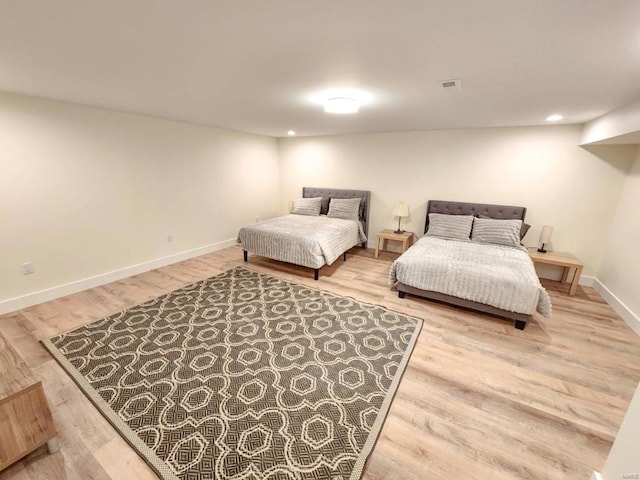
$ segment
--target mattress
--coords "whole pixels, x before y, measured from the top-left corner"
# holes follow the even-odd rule
[[[406,285],[423,290],[432,291],[492,306],[506,311],[529,315],[537,311],[548,318],[551,314],[551,303],[547,293],[540,283],[531,260],[526,249],[521,246],[514,247],[466,241],[449,240],[431,236],[424,236],[396,260],[391,267],[388,280],[390,285],[400,282]]]
[[[367,241],[360,221],[327,217],[326,215],[315,216],[297,215],[291,214],[266,220],[243,227],[239,232],[237,241],[242,244],[245,250],[272,259],[312,268],[319,268],[325,265],[331,265],[342,253],[359,244]]]

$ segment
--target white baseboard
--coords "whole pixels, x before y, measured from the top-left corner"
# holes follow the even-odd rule
[[[599,472],[593,471],[591,476],[591,480],[603,480],[601,474]]]
[[[640,334],[640,317],[637,315],[630,309],[610,290],[601,282],[596,278],[593,283],[593,287],[614,310],[639,336]]]
[[[9,299],[0,301],[0,315],[8,313],[57,298],[99,286],[151,270],[192,258],[226,248],[236,244],[236,239],[231,239],[175,254],[105,273]],[[639,336],[640,334],[640,318],[634,313],[616,296],[596,278],[582,275],[579,281],[580,285],[593,287],[604,299]]]
[[[235,238],[186,251],[120,269],[64,284],[31,293],[21,296],[0,301],[0,315],[8,313],[57,298],[109,283],[141,273],[185,260],[226,248],[236,244]]]

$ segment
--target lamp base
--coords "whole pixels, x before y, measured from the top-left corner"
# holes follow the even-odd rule
[[[396,230],[392,233],[401,234],[405,233],[405,231],[403,230],[398,229]]]
[[[547,250],[544,248],[545,244],[543,243],[541,247],[537,249],[538,252],[543,253],[547,253]]]

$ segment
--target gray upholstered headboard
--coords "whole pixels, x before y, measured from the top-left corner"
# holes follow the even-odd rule
[[[361,190],[339,189],[325,188],[303,187],[303,198],[323,197],[321,210],[321,214],[326,214],[328,211],[329,202],[331,198],[360,198],[360,219],[362,223],[365,234],[368,238],[369,215],[370,205],[370,191]]]
[[[485,215],[492,218],[499,219],[518,219],[524,221],[526,213],[526,207],[499,205],[458,202],[434,200],[429,200],[427,206],[425,229],[425,233],[427,232],[429,223],[429,213],[436,213],[456,215]]]

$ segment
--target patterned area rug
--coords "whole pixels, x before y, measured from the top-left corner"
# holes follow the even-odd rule
[[[163,479],[263,480],[306,479],[346,480],[360,478],[367,458],[371,452],[422,325],[420,319],[266,275],[241,267],[193,284],[101,320],[42,342],[104,415]]]

